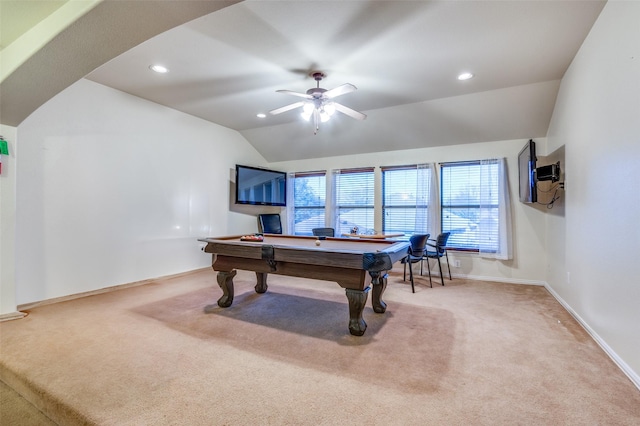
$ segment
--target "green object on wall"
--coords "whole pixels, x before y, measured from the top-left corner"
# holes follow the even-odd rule
[[[9,155],[8,148],[8,142],[0,138],[0,154],[5,155]]]

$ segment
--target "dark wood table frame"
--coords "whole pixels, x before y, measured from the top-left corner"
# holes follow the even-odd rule
[[[234,297],[233,279],[236,274],[236,269],[255,271],[257,279],[255,290],[259,294],[267,291],[267,274],[276,274],[308,278],[337,282],[346,292],[349,308],[349,330],[352,335],[360,336],[364,334],[367,326],[362,316],[369,290],[372,286],[372,306],[375,313],[385,313],[387,304],[381,299],[387,284],[387,272],[392,268],[393,264],[406,256],[409,243],[384,240],[376,241],[363,241],[339,238],[325,238],[320,240],[320,246],[315,245],[317,237],[306,237],[265,234],[263,242],[241,241],[239,236],[199,239],[207,244],[203,251],[212,254],[212,269],[218,272],[217,281],[223,293],[217,302],[220,307],[230,307]]]

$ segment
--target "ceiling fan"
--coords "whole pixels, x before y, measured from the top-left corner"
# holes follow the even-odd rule
[[[317,86],[306,91],[306,93],[301,93],[288,90],[277,90],[277,92],[284,93],[303,98],[304,100],[269,111],[273,116],[299,107],[303,107],[302,117],[309,121],[313,116],[314,124],[314,135],[319,129],[319,123],[328,121],[333,114],[338,111],[355,119],[360,120],[364,120],[367,116],[360,112],[333,101],[333,99],[344,94],[358,90],[355,86],[349,83],[344,84],[333,89],[327,90],[319,86],[321,80],[327,76],[321,71],[314,71],[308,74],[316,80]]]

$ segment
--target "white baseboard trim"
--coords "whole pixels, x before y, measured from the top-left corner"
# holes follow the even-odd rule
[[[147,279],[135,282],[116,285],[103,288],[80,293],[77,293],[45,300],[18,305],[18,310],[29,310],[41,306],[72,300],[89,296],[115,291],[126,288],[139,286],[154,282],[170,279],[195,273],[203,270],[210,269],[210,267],[205,267],[170,275]]]
[[[24,318],[27,314],[19,311],[15,311],[15,312],[8,313],[0,315],[0,322],[7,321]]]
[[[583,320],[546,282],[545,287],[549,292],[578,322],[611,359],[623,372],[640,391],[640,377],[628,364],[624,362],[608,344]]]
[[[458,274],[452,273],[452,278],[457,278],[473,280],[505,283],[512,284],[534,285],[539,286],[547,286],[545,281],[534,280],[518,279],[510,277],[479,276],[475,275],[470,275]],[[433,274],[431,275],[439,277],[439,274]],[[447,276],[445,273],[445,279]]]

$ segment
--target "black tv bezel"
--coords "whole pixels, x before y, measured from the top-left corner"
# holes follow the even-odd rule
[[[251,166],[236,164],[235,171],[235,203],[242,205],[273,206],[282,207],[286,207],[287,180],[287,176],[286,172],[279,171],[260,167]],[[239,181],[239,169],[254,170],[282,175],[284,183],[283,193],[284,195],[282,203],[274,202],[270,202],[264,201],[264,202],[240,200],[239,193],[240,188]]]
[[[519,198],[521,202],[529,204],[537,202],[537,193],[535,173],[537,160],[535,143],[531,138],[525,145],[518,155],[519,185]],[[523,159],[526,154],[527,168],[529,170],[523,171]],[[528,193],[523,194],[523,188],[525,184],[528,189]],[[523,172],[526,172],[526,182],[524,179]]]

